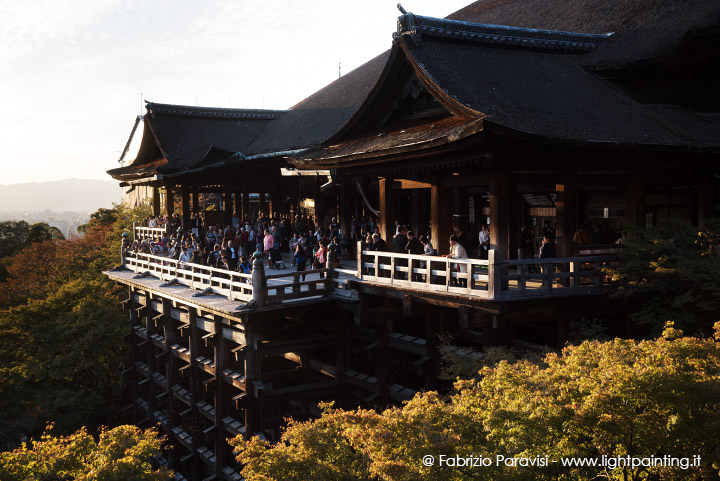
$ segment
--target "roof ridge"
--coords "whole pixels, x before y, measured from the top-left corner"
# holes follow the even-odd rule
[[[575,32],[537,29],[500,25],[478,23],[422,16],[411,13],[405,13],[398,18],[398,30],[393,36],[410,35],[419,43],[419,36],[423,35],[492,44],[518,46],[532,48],[585,52],[595,49],[601,41],[609,37],[613,33],[593,34]]]
[[[195,106],[155,103],[146,100],[146,107],[149,114],[153,117],[158,114],[165,115],[214,118],[245,119],[276,119],[288,110],[252,109],[241,109],[231,108]]]

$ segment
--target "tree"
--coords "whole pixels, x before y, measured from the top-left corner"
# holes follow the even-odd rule
[[[45,223],[38,223],[30,225],[25,221],[6,221],[0,223],[0,258],[5,258],[15,254],[25,247],[32,244],[52,240],[63,240],[64,237],[60,230]]]
[[[58,480],[71,479],[89,481],[131,480],[136,481],[162,481],[172,479],[173,473],[165,468],[154,469],[150,462],[153,456],[159,455],[163,441],[153,429],[141,430],[134,426],[124,425],[112,429],[102,428],[97,442],[84,428],[70,435],[55,437],[51,435],[52,426],[49,427],[39,440],[23,446],[11,452],[0,453],[0,477],[3,481]]]
[[[5,278],[0,284],[0,413],[0,445],[16,445],[22,438],[39,435],[47,421],[53,421],[59,434],[69,434],[84,425],[95,427],[110,422],[116,412],[122,379],[119,373],[125,352],[122,335],[126,329],[126,317],[117,301],[119,290],[101,272],[117,265],[120,255],[120,234],[138,218],[138,210],[119,206],[112,215],[107,212],[95,217],[104,219],[115,218],[113,225],[100,222],[88,229],[85,236],[62,240],[49,240],[30,244],[12,257],[2,260]]]
[[[617,267],[606,269],[609,274],[622,281],[622,286],[615,297],[641,305],[640,310],[631,317],[635,323],[657,336],[665,322],[672,319],[681,328],[690,333],[708,332],[720,312],[720,219],[712,219],[701,231],[684,221],[670,220],[657,227],[645,230],[631,229]]]
[[[244,464],[241,473],[247,480],[414,480],[418,479],[451,480],[481,479],[504,480],[578,480],[602,478],[625,480],[684,480],[717,479],[720,466],[720,342],[684,336],[669,324],[659,339],[636,342],[630,340],[588,341],[545,356],[543,365],[523,360],[511,364],[503,361],[493,367],[483,367],[478,380],[458,380],[455,393],[445,399],[434,392],[419,394],[401,408],[392,408],[380,413],[365,410],[345,411],[326,406],[321,419],[308,422],[290,421],[280,443],[273,445],[254,437],[250,441],[234,438],[238,461]],[[562,459],[617,457],[661,458],[665,455],[691,461],[700,456],[699,466],[680,467],[659,465],[649,466],[563,466]],[[440,466],[441,455],[446,460],[488,459],[489,465]],[[716,339],[720,341],[720,323],[716,324]],[[426,455],[433,455],[432,463],[422,462]]]
[[[49,225],[43,222],[44,223],[37,223],[30,226],[26,241],[26,245],[33,243],[55,240],[64,240],[65,238],[61,231],[57,228]]]
[[[26,221],[6,221],[4,222],[0,222],[0,258],[8,257],[14,254],[24,247],[28,236],[29,226]]]

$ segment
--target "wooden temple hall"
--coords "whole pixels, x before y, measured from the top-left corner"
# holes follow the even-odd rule
[[[111,170],[130,202],[151,201],[156,214],[180,214],[186,227],[193,213],[202,212],[209,223],[228,223],[233,212],[242,217],[292,218],[300,213],[315,217],[318,226],[335,217],[345,238],[349,238],[352,218],[376,216],[381,236],[391,245],[397,221],[432,239],[438,257],[371,251],[360,243],[329,257],[326,266],[304,277],[293,270],[266,270],[259,258],[251,276],[144,254],[123,258],[123,266],[106,274],[127,287],[132,366],[126,373],[138,422],[161,423],[175,446],[165,460],[183,477],[195,479],[240,479],[226,438],[239,434],[277,439],[285,419],[318,416],[318,402],[334,400],[339,407],[384,406],[438,386],[440,335],[450,335],[461,346],[518,343],[563,345],[571,319],[622,315],[607,297],[615,286],[600,268],[617,261],[618,245],[576,246],[572,239],[579,226],[620,231],[628,225],[649,227],[674,217],[700,225],[716,214],[720,145],[720,5],[716,0],[604,2],[600,0],[560,1],[478,1],[442,20],[402,12],[390,49],[287,110],[221,109],[150,103],[135,127],[143,134],[137,157],[126,166]],[[537,237],[546,221],[556,230],[557,258],[517,259],[521,226],[533,226]],[[471,258],[446,259],[450,234],[460,235]],[[477,238],[482,224],[490,228],[489,258],[478,257]],[[139,226],[133,234],[137,239],[159,233]]]

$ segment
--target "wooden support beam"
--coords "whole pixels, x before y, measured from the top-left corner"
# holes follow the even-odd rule
[[[396,179],[392,181],[391,188],[397,190],[420,189],[431,188],[432,184],[431,183],[405,179]]]

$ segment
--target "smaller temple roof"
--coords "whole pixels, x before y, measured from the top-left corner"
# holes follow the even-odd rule
[[[217,161],[219,152],[227,152],[228,156],[234,153],[247,151],[248,146],[263,133],[269,123],[277,119],[287,111],[279,110],[238,109],[199,107],[146,102],[145,128],[142,143],[136,159],[128,166],[108,171],[110,175],[119,180],[131,180],[161,173],[171,173],[209,164],[209,155]]]

